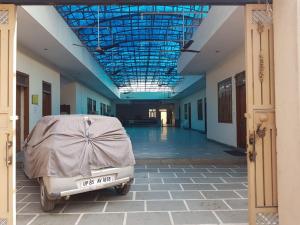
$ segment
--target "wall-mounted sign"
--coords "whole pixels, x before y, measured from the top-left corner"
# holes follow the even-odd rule
[[[38,97],[40,96],[36,95],[32,95],[32,104],[34,105],[38,105],[39,103],[39,98]]]

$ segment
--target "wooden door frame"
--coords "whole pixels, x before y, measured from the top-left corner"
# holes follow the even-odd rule
[[[6,160],[0,160],[0,207],[0,218],[5,219],[8,225],[12,225],[16,223],[16,165],[15,161],[16,145],[16,134],[15,132],[16,126],[16,49],[17,42],[16,41],[16,25],[17,21],[16,16],[16,5],[6,5],[0,4],[0,9],[2,14],[2,18],[0,26],[0,95],[0,158]]]
[[[266,4],[255,4],[245,6],[245,15],[246,19],[245,28],[245,36],[246,73],[247,123],[247,150],[248,172],[248,206],[249,224],[254,225],[261,221],[267,221],[262,224],[269,224],[270,221],[278,224],[278,207],[277,176],[277,156],[275,112],[275,95],[274,74],[273,31],[272,22],[258,22],[253,20],[253,11],[259,13],[266,10]]]

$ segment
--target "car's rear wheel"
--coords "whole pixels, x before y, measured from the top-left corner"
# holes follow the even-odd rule
[[[41,178],[40,185],[40,199],[41,207],[43,211],[48,212],[54,209],[55,205],[55,200],[53,200],[49,199],[48,194],[46,188],[42,179]]]
[[[130,190],[131,184],[129,183],[128,183],[118,186],[115,187],[116,192],[121,195],[126,195]]]

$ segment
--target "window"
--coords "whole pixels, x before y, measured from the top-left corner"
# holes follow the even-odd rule
[[[198,115],[198,120],[203,120],[203,100],[201,99],[197,101],[197,105]]]
[[[156,118],[156,109],[149,109],[149,118]]]
[[[88,102],[87,100],[87,113],[90,114],[97,114],[96,107],[96,101],[90,98],[87,98]]]
[[[218,122],[221,123],[232,123],[232,79],[230,78],[227,79],[222,81],[218,83]]]
[[[187,111],[188,104],[184,104],[184,119],[187,120],[188,118],[188,109]]]

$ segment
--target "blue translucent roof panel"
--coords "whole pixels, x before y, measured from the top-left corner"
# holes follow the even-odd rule
[[[176,66],[182,48],[191,38],[195,30],[206,16],[210,8],[209,6],[127,6],[123,5],[95,6],[86,6],[71,5],[67,6],[56,6],[57,10],[77,35],[82,43],[73,43],[75,47],[86,47],[105,70],[112,80],[119,88],[121,92],[132,91],[172,91],[172,88],[183,78],[177,73]]]

